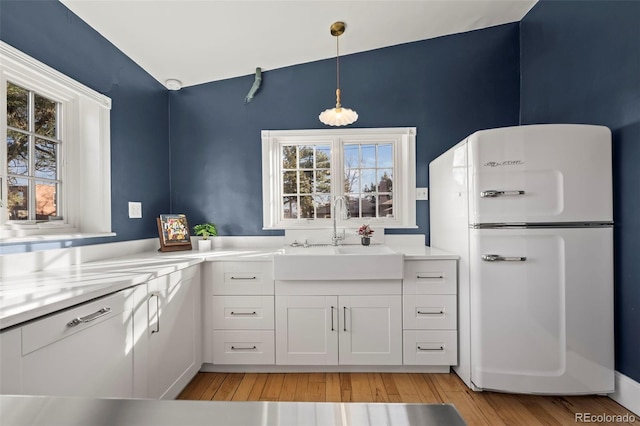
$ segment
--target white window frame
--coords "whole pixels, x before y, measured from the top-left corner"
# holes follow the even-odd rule
[[[0,109],[3,113],[0,123],[0,136],[2,140],[0,147],[0,167],[2,203],[0,210],[0,243],[8,243],[37,240],[50,236],[56,239],[115,235],[111,229],[110,134],[110,119],[111,99],[89,88],[3,42],[0,42]],[[62,132],[63,145],[60,166],[62,216],[62,221],[20,223],[20,221],[8,221],[6,210],[8,189],[7,180],[6,140],[7,136],[6,109],[7,81],[60,103],[61,114],[59,118]]]
[[[357,228],[364,222],[379,228],[416,228],[416,127],[406,128],[373,128],[294,130],[262,130],[262,137],[263,229],[326,229],[332,227],[333,219],[316,218],[312,219],[284,219],[282,213],[282,161],[280,153],[282,145],[323,143],[331,145],[331,195],[332,203],[336,196],[343,196],[344,187],[342,183],[344,178],[343,147],[344,143],[385,143],[392,142],[394,151],[394,178],[393,182],[394,218],[357,218],[345,219],[338,213],[336,220],[339,227]]]

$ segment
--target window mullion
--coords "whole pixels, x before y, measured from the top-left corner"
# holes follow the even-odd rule
[[[36,197],[35,182],[35,93],[32,91],[28,91],[28,130],[29,134],[28,139],[28,170],[27,174],[28,178],[28,220],[35,222],[36,220],[36,206],[35,195]]]

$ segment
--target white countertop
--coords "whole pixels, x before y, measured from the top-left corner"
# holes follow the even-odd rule
[[[155,252],[146,252],[124,257],[85,263],[74,266],[37,272],[5,278],[0,283],[0,329],[4,329],[78,304],[147,282],[151,279],[171,273],[207,261],[237,260],[246,261],[270,261],[274,253],[282,252],[279,247],[253,249],[249,248],[215,249],[207,252],[192,251],[163,253]],[[391,247],[395,250],[404,254],[407,260],[433,259],[457,259],[457,256],[429,247]]]

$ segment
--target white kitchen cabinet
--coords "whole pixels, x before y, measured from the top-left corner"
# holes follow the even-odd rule
[[[202,363],[201,291],[199,266],[193,266],[152,280],[147,283],[148,292],[144,302],[137,313],[138,329],[136,348],[136,378],[137,382],[136,395],[151,398],[173,399],[177,396],[199,370]]]
[[[402,361],[401,318],[401,295],[284,295],[276,297],[276,360],[278,364],[291,365],[400,365]]]
[[[403,284],[403,360],[406,365],[448,366],[457,364],[457,266],[455,260],[406,260]]]
[[[21,328],[15,328],[0,333],[0,394],[20,394],[21,388]]]
[[[205,328],[204,343],[204,361],[219,365],[266,365],[275,363],[274,334],[274,293],[273,266],[271,260],[253,261],[231,261],[210,262],[205,264],[204,281],[205,312],[204,319]]]
[[[20,394],[39,395],[102,397],[115,397],[124,398],[133,396],[133,348],[134,344],[132,315],[133,309],[132,290],[124,290],[63,311],[25,325],[21,329],[22,350],[20,363],[21,381]]]

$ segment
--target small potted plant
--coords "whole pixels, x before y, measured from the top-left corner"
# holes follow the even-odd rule
[[[215,224],[211,223],[205,223],[201,224],[194,225],[194,231],[195,235],[202,236],[202,239],[198,241],[198,251],[207,251],[211,250],[212,244],[211,239],[210,241],[209,236],[217,236],[217,230]]]
[[[358,229],[358,233],[361,237],[361,241],[362,245],[366,246],[370,245],[370,237],[374,232],[370,227],[369,225],[365,224]]]

